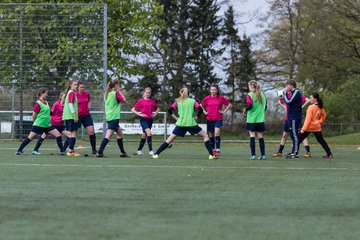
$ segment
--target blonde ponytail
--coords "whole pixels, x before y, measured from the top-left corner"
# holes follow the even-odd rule
[[[255,91],[256,95],[258,102],[259,100],[260,105],[262,105],[263,101],[262,103],[262,98],[260,86],[257,82],[256,80],[252,80],[247,83],[255,88]]]
[[[175,100],[177,101],[184,101],[187,97],[188,99],[189,91],[187,87],[183,87],[182,90],[181,88],[179,92],[180,96],[180,97]]]

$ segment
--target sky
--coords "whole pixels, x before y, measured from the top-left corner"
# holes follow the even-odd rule
[[[246,33],[246,35],[250,35],[258,33],[263,30],[259,25],[259,18],[267,12],[269,7],[269,3],[267,3],[267,0],[230,0],[230,4],[233,5],[234,11],[237,16],[236,20],[238,24],[239,33],[242,35],[242,33]],[[224,4],[222,11],[226,11],[228,5]]]

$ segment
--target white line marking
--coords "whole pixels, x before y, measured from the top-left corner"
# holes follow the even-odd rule
[[[239,166],[235,166],[231,167],[223,166],[216,167],[208,166],[181,166],[159,165],[102,165],[96,164],[92,165],[62,164],[28,164],[4,163],[0,165],[0,166],[7,167],[55,167],[69,168],[73,167],[73,168],[77,167],[94,168],[167,168],[190,169],[242,169],[265,170],[311,170],[334,171],[360,171],[360,168],[336,168],[332,167],[326,168],[315,168],[309,167],[311,168],[297,167],[269,167],[263,166],[265,167]]]

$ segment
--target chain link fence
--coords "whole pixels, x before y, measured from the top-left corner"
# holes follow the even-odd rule
[[[106,83],[107,59],[107,4],[60,4],[0,3],[0,100],[1,104],[0,111],[19,111],[19,130],[22,137],[28,133],[24,128],[23,111],[32,109],[37,97],[37,90],[42,87],[49,89],[49,105],[53,104],[58,98],[60,92],[64,90],[71,78],[85,82],[86,91],[90,92],[92,99],[92,110],[103,110],[103,94]],[[11,116],[13,121],[15,116]]]

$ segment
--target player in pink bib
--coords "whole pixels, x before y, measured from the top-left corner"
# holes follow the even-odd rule
[[[86,130],[89,136],[89,141],[91,145],[92,149],[92,154],[96,154],[97,153],[96,148],[96,137],[94,129],[94,125],[93,120],[90,113],[91,104],[91,100],[89,92],[85,91],[85,89],[84,82],[79,81],[78,84],[78,91],[76,92],[76,96],[78,100],[78,128],[81,128],[82,125]]]
[[[147,139],[148,146],[149,150],[149,154],[152,155],[154,154],[152,146],[152,135],[151,130],[153,122],[153,118],[157,116],[159,109],[157,104],[155,100],[151,99],[151,95],[152,91],[150,87],[146,87],[148,88],[145,88],[143,94],[143,98],[139,99],[131,110],[136,115],[140,116],[140,124],[142,128],[143,131],[137,152],[136,151],[135,155],[141,155],[143,154],[142,149],[145,143],[146,139]]]
[[[207,123],[207,131],[209,135],[213,150],[213,155],[217,157],[220,156],[220,152],[221,138],[220,139],[222,124],[223,126],[223,115],[233,106],[224,96],[220,95],[219,88],[217,85],[213,84],[210,88],[210,95],[205,97],[201,103],[201,106],[204,110],[204,114],[206,115]],[[225,106],[225,109],[222,107]]]

